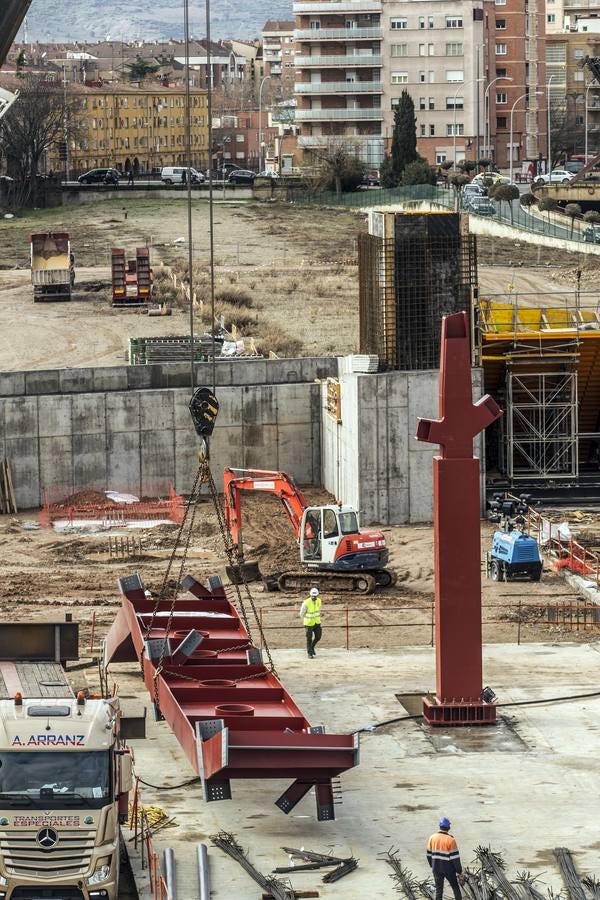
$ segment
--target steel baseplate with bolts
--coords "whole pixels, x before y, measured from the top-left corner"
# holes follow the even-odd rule
[[[464,312],[443,317],[440,370],[439,401],[440,418],[436,420],[418,419],[416,440],[440,444],[441,455],[434,457],[435,629],[436,635],[436,694],[434,698],[424,698],[424,717],[432,725],[458,725],[493,724],[496,720],[496,707],[482,698],[482,637],[480,539],[480,476],[479,461],[473,454],[473,438],[503,414],[492,398],[487,395],[474,405],[472,400],[471,359],[468,319]]]
[[[218,577],[209,579],[208,587],[187,575],[180,584],[192,597],[150,600],[138,575],[120,579],[122,605],[105,642],[105,661],[141,661],[144,681],[159,714],[167,722],[180,743],[193,769],[200,775],[206,801],[230,799],[232,779],[292,779],[292,783],[275,804],[286,814],[314,787],[319,821],[334,819],[333,779],[359,763],[358,735],[326,734],[322,727],[313,728],[282,685],[273,668],[265,664],[236,608],[229,602]]]

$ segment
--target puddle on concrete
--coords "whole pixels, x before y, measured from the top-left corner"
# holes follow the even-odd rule
[[[527,752],[530,748],[516,731],[513,722],[499,715],[496,726],[431,727],[416,719],[415,724],[422,730],[434,750],[448,754],[457,753],[518,752]],[[405,694],[396,694],[397,699],[409,715],[420,715],[422,711],[422,700],[424,692]]]

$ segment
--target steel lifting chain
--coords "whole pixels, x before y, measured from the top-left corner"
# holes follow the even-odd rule
[[[227,525],[217,490],[210,468],[208,460],[204,459],[200,465],[205,467],[202,477],[202,482],[208,485],[222,536],[224,549],[231,566],[239,575],[244,587],[244,592],[251,609],[254,620],[261,639],[261,644],[267,657],[269,670],[275,674],[277,674],[256,606],[247,582],[245,580],[242,563],[237,545],[233,541],[230,531]],[[252,639],[252,632],[240,586],[236,577],[233,587],[235,591],[237,602],[248,634]]]

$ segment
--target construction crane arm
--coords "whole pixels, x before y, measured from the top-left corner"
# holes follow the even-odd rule
[[[233,540],[242,555],[242,517],[241,494],[245,491],[257,491],[271,493],[280,499],[290,522],[297,536],[299,535],[303,513],[309,504],[291,476],[282,472],[262,470],[249,470],[226,468],[224,472],[224,497],[225,519]]]

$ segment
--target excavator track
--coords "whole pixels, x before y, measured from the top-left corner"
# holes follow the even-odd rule
[[[293,593],[308,590],[318,584],[319,588],[323,590],[331,590],[360,593],[365,595],[372,594],[376,587],[376,580],[374,576],[368,573],[353,573],[347,574],[323,571],[307,572],[284,572],[279,576],[278,583],[280,591]]]

